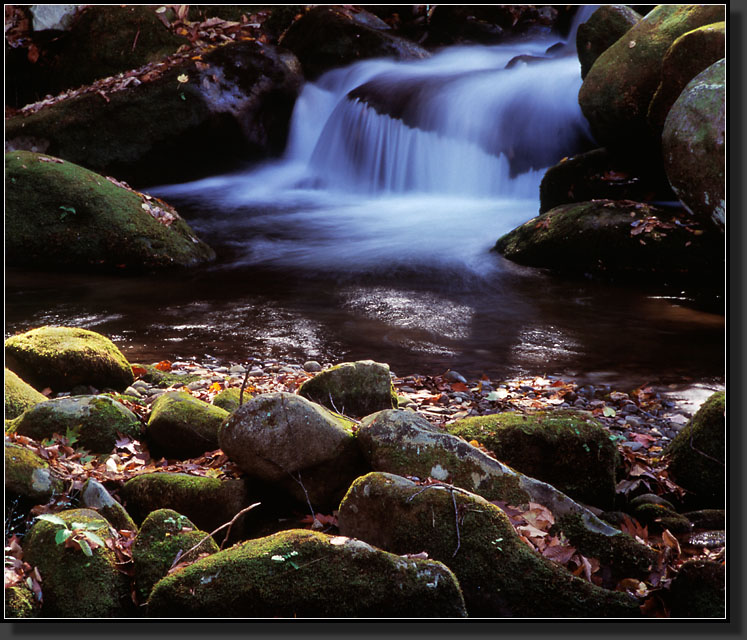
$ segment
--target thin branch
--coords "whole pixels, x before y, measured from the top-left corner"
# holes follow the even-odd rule
[[[250,366],[247,362],[247,367],[242,383],[240,390],[239,399],[239,406],[243,405],[243,396],[245,388],[247,384],[248,379],[250,370]]]

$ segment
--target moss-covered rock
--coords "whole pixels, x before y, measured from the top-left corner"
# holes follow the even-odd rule
[[[76,164],[28,151],[14,151],[6,154],[6,253],[8,264],[15,266],[62,269],[129,270],[134,271],[191,266],[214,259],[215,252],[195,236],[193,231],[174,209],[164,202],[136,192]]]
[[[154,402],[145,433],[146,440],[155,453],[170,458],[185,459],[198,456],[207,451],[212,451],[218,448],[218,431],[223,421],[229,414],[226,410],[209,404],[184,391],[172,391],[162,395]]]
[[[89,477],[83,486],[80,496],[81,506],[95,510],[108,520],[115,529],[120,530],[137,531],[138,527],[121,504],[113,498],[113,497],[102,484],[94,479]]]
[[[562,273],[591,276],[606,280],[629,281],[644,279],[648,283],[685,283],[719,291],[723,289],[724,248],[722,235],[715,229],[704,228],[683,209],[668,210],[642,203],[605,200],[598,200],[558,206],[528,221],[500,238],[493,248],[508,259],[523,265],[546,268]],[[682,224],[672,223],[672,218],[679,220]]]
[[[250,476],[285,488],[301,501],[310,500],[318,509],[325,505],[336,505],[353,479],[362,473],[365,468],[353,434],[355,423],[295,394],[280,392],[258,395],[229,415],[219,430],[219,445],[226,455]]]
[[[22,111],[6,121],[6,150],[24,149],[41,151],[138,186],[178,182],[234,168],[237,161],[265,158],[284,149],[290,116],[302,80],[299,63],[292,54],[254,40],[244,40],[218,46],[199,56],[183,57],[139,75],[138,81],[126,85],[116,80],[104,87],[106,100],[94,89],[80,92],[35,110]]]
[[[307,79],[314,79],[325,71],[364,59],[376,57],[394,57],[398,59],[421,59],[429,56],[427,51],[413,42],[389,33],[389,26],[374,15],[364,10],[353,10],[339,6],[317,6],[310,9],[299,19],[292,23],[280,40],[281,45],[291,50],[299,58]]]
[[[76,328],[46,326],[12,336],[5,341],[6,366],[39,391],[49,386],[54,391],[68,391],[77,385],[91,385],[98,389],[111,388],[120,392],[133,382],[132,368],[120,350],[105,336],[88,330]]]
[[[63,492],[64,486],[62,481],[53,474],[47,462],[32,451],[22,446],[5,442],[5,489],[6,493],[23,496],[39,503],[46,503],[54,494]]]
[[[586,76],[579,93],[579,103],[597,141],[603,146],[633,149],[645,160],[646,149],[657,149],[657,139],[651,133],[646,119],[649,105],[661,79],[662,61],[672,43],[680,36],[698,27],[726,19],[724,5],[659,5],[612,45],[599,55]]]
[[[675,437],[665,451],[669,459],[668,470],[675,481],[690,492],[689,503],[704,508],[724,508],[726,494],[725,479],[725,392],[717,392],[712,395],[699,409],[690,421]]]
[[[55,535],[64,526],[38,519],[29,531],[23,542],[24,560],[38,569],[42,577],[43,593],[42,616],[68,618],[108,618],[125,616],[128,612],[130,600],[129,584],[125,575],[118,570],[117,558],[114,552],[106,546],[99,546],[92,550],[92,555],[88,556],[78,546],[68,547],[55,541]],[[113,537],[107,521],[95,511],[87,509],[72,509],[55,514],[74,530],[77,522],[87,528],[95,528],[94,533],[104,540]]]
[[[397,408],[397,397],[392,382],[388,365],[368,360],[342,363],[325,370],[302,383],[298,390],[298,394],[310,400],[342,414],[360,417],[385,409]]]
[[[148,602],[147,615],[157,617],[322,617],[345,618],[368,617],[465,617],[464,601],[456,578],[444,564],[431,560],[404,558],[374,548],[359,540],[302,530],[289,530],[266,537],[245,542],[200,560],[159,581],[155,586]]]
[[[721,509],[703,509],[687,512],[683,514],[692,524],[694,528],[710,530],[725,530],[726,526],[726,517],[725,510]]]
[[[219,547],[207,533],[199,530],[187,517],[171,509],[158,509],[146,517],[132,547],[132,555],[134,567],[136,593],[140,601],[145,602],[156,582],[166,575],[175,562],[192,562],[203,554],[211,554],[219,551]]]
[[[35,618],[39,616],[41,608],[41,604],[35,597],[31,589],[24,585],[6,586],[4,591],[5,603],[5,618]]]
[[[662,150],[665,171],[675,193],[689,211],[704,220],[710,220],[723,230],[725,226],[725,214],[726,112],[726,63],[724,58],[704,70],[690,81],[669,110],[662,133]]]
[[[670,109],[683,90],[692,79],[711,65],[725,57],[726,47],[725,22],[718,22],[689,31],[676,39],[663,58],[661,80],[649,106],[647,117],[649,123],[655,131],[661,132]]]
[[[168,371],[161,370],[150,364],[137,364],[132,365],[146,370],[140,377],[144,381],[160,388],[167,388],[176,385],[186,385],[192,382],[195,382],[201,379],[200,374],[192,374],[186,373],[182,370]]]
[[[241,393],[241,389],[237,387],[230,387],[225,389],[224,389],[215,396],[212,402],[212,404],[229,412],[236,410],[240,405],[240,397],[241,399],[241,404],[249,401],[254,396],[245,390],[242,398]]]
[[[596,10],[585,23],[580,24],[576,34],[576,48],[581,66],[581,77],[585,78],[589,70],[598,57],[641,20],[641,15],[627,5],[603,5]]]
[[[651,532],[658,533],[665,529],[675,534],[691,532],[692,525],[686,516],[678,514],[677,512],[662,505],[648,503],[637,506],[633,511],[633,516],[642,524],[646,525]]]
[[[689,618],[724,618],[726,611],[726,580],[725,565],[717,562],[698,560],[690,560],[682,565],[673,580],[669,592],[669,601],[672,617]]]
[[[469,441],[476,440],[493,453],[498,460],[523,473],[548,483],[576,500],[602,508],[612,507],[615,495],[615,472],[619,459],[617,448],[610,438],[610,433],[588,413],[575,411],[557,411],[526,414],[512,412],[461,419],[447,426],[448,432]]]
[[[251,503],[248,497],[248,489],[244,480],[223,480],[180,473],[147,473],[128,480],[119,491],[125,507],[136,523],[142,523],[149,514],[158,509],[171,509],[186,516],[199,528],[210,532],[231,521],[236,514]],[[241,535],[245,515],[238,519],[232,528],[234,534]],[[226,534],[225,530],[215,535],[222,542]]]
[[[75,446],[84,448],[93,453],[109,453],[114,449],[119,433],[138,440],[142,432],[142,425],[138,416],[120,403],[105,395],[78,396],[55,398],[39,404],[24,412],[12,425],[16,433],[38,440],[52,438],[55,433],[65,436],[71,434],[76,436]]]
[[[12,419],[18,417],[27,409],[39,403],[47,400],[47,397],[25,382],[12,371],[5,367],[4,390],[5,388],[5,419]]]
[[[481,497],[464,491],[418,485],[408,479],[385,473],[371,473],[355,481],[340,505],[338,520],[341,534],[359,538],[388,551],[399,554],[427,552],[428,556],[446,564],[458,578],[470,616],[493,617],[635,617],[639,615],[635,599],[623,594],[605,590],[572,575],[564,568],[537,554],[520,539],[504,512]]]

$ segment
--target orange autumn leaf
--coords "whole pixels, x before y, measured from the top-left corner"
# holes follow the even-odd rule
[[[133,374],[136,378],[146,374],[147,373],[147,369],[138,365],[132,365],[132,370]]]
[[[208,392],[210,393],[214,392],[217,393],[221,391],[222,387],[220,383],[216,381],[208,388]]]
[[[161,371],[170,371],[172,367],[172,363],[171,362],[167,360],[163,360],[156,364],[155,368]]]

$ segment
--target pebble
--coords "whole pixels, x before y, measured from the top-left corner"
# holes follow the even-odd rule
[[[231,368],[227,371],[231,374],[241,374],[246,373],[247,369],[242,365],[238,364],[230,367]]]
[[[248,375],[251,377],[256,377],[263,376],[265,375],[265,371],[261,368],[257,367],[255,367],[250,370]]]
[[[444,379],[450,382],[457,382],[465,384],[468,382],[462,375],[455,371],[450,370],[444,375]]]
[[[123,393],[125,394],[123,395],[129,395],[134,396],[139,398],[143,396],[142,395],[138,389],[133,386],[128,386]]]
[[[303,364],[303,369],[307,372],[313,373],[318,372],[322,370],[321,364],[314,360],[309,360]]]

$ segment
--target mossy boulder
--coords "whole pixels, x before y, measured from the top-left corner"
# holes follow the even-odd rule
[[[414,42],[389,33],[389,26],[374,15],[364,10],[335,6],[317,6],[307,10],[303,16],[291,24],[280,40],[280,44],[294,53],[300,61],[307,79],[314,79],[325,71],[350,64],[359,60],[378,57],[393,57],[397,59],[420,59],[429,57],[429,53]]]
[[[195,236],[193,231],[171,206],[162,201],[137,192],[78,165],[45,155],[26,151],[6,153],[6,257],[9,265],[42,269],[91,269],[105,271],[136,271],[191,266],[211,260],[215,257],[214,251]]]
[[[669,110],[662,133],[662,150],[665,171],[675,193],[688,210],[703,220],[710,220],[723,230],[725,226],[725,209],[726,117],[726,63],[724,58],[707,68],[690,81]]]
[[[253,395],[245,390],[242,398],[241,393],[241,389],[236,387],[229,387],[219,392],[213,399],[212,404],[226,411],[231,412],[237,409],[240,405],[240,398],[242,404],[250,400],[253,396]]]
[[[726,572],[724,563],[702,560],[689,560],[682,565],[672,581],[668,596],[672,618],[724,618],[726,613]]]
[[[639,505],[634,509],[632,514],[641,524],[646,525],[651,532],[656,533],[660,533],[664,528],[675,534],[686,533],[692,530],[692,525],[686,516],[678,514],[677,512],[662,505],[648,503]]]
[[[5,407],[5,419],[12,419],[18,417],[27,409],[39,403],[47,400],[47,397],[25,382],[12,371],[5,367],[4,389]]]
[[[119,571],[116,554],[106,546],[97,546],[89,557],[77,546],[68,547],[55,541],[55,535],[64,526],[42,520],[36,520],[23,541],[24,560],[38,569],[42,577],[43,591],[42,617],[99,618],[124,617],[129,611],[131,602],[128,578]],[[87,509],[72,509],[55,514],[65,522],[69,528],[76,529],[75,523],[94,529],[94,533],[104,540],[113,538],[108,521],[95,511]]]
[[[365,468],[353,433],[355,423],[323,407],[295,394],[281,392],[258,395],[230,414],[219,430],[219,445],[226,455],[250,476],[284,488],[301,501],[309,500],[318,508],[337,504],[349,485]]]
[[[142,432],[142,425],[138,416],[120,403],[105,395],[54,398],[39,404],[24,412],[13,424],[15,432],[39,441],[52,438],[55,433],[65,436],[72,435],[78,437],[73,446],[83,448],[94,453],[108,453],[113,450],[120,433],[137,440]]]
[[[711,65],[725,57],[726,45],[725,22],[718,22],[689,31],[676,39],[663,58],[661,80],[649,106],[647,117],[650,126],[656,131],[661,132],[670,109],[685,88],[692,79]]]
[[[718,230],[705,227],[683,209],[665,209],[643,203],[606,200],[596,200],[558,206],[528,221],[500,238],[494,248],[506,258],[523,265],[550,269],[559,273],[589,276],[604,280],[633,281],[661,284],[687,283],[721,291],[723,282],[724,254],[723,238]]]
[[[138,364],[132,365],[146,370],[139,378],[154,386],[165,389],[175,385],[186,385],[192,382],[195,382],[201,379],[200,374],[191,374],[187,373],[182,370],[161,370],[150,364]]]
[[[725,5],[659,5],[601,54],[587,73],[579,93],[579,104],[599,145],[635,150],[644,160],[648,149],[657,149],[657,139],[650,131],[647,121],[648,108],[661,79],[663,60],[669,48],[678,37],[696,28],[725,19]]]
[[[162,395],[153,403],[145,434],[145,438],[154,453],[168,458],[185,459],[199,456],[205,452],[218,449],[218,431],[223,421],[229,414],[226,410],[203,401],[184,391],[171,391]]]
[[[689,492],[688,502],[701,508],[724,508],[726,495],[725,478],[725,445],[726,441],[725,406],[725,392],[717,392],[710,396],[688,423],[675,437],[665,451],[669,459],[668,470],[674,480]]]
[[[80,496],[80,502],[83,507],[95,510],[108,520],[115,529],[120,530],[137,531],[138,527],[121,504],[114,498],[102,484],[89,476],[82,488]]]
[[[629,6],[625,5],[603,5],[594,12],[587,21],[578,26],[576,37],[576,48],[581,66],[581,77],[585,78],[596,59],[641,20],[641,15]]]
[[[389,365],[368,360],[353,362],[345,362],[326,369],[302,383],[298,390],[299,395],[339,413],[356,417],[362,417],[384,409],[397,408],[397,397],[392,383]]]
[[[447,565],[458,578],[470,617],[638,617],[639,613],[635,599],[627,595],[606,590],[574,576],[563,567],[536,553],[521,540],[503,511],[483,498],[471,493],[439,487],[420,486],[408,479],[388,473],[371,473],[356,480],[341,503],[338,518],[340,532],[344,535],[358,538],[385,550],[399,554],[426,552],[428,556]]]
[[[237,513],[250,504],[248,487],[242,479],[223,480],[180,473],[146,473],[126,481],[119,493],[126,509],[137,523],[142,523],[149,514],[158,509],[171,509],[186,516],[199,528],[211,532],[230,521]],[[233,534],[240,535],[245,515],[238,519],[232,528]],[[215,535],[222,542],[226,534],[225,530]]]
[[[199,56],[184,56],[136,75],[137,82],[126,83],[115,78],[104,86],[81,91],[41,107],[24,111],[6,120],[6,150],[28,149],[47,153],[105,175],[110,175],[138,186],[180,182],[235,168],[237,162],[263,158],[281,152],[285,145],[289,120],[302,80],[299,63],[292,54],[252,39],[220,45]],[[104,100],[97,88],[107,96]]]
[[[520,472],[548,483],[578,501],[602,508],[611,508],[615,497],[615,474],[619,459],[619,453],[607,430],[587,412],[568,411],[524,413],[511,412],[461,419],[447,426],[448,432],[469,441],[476,440],[494,454],[496,458]]]
[[[263,538],[247,541],[198,561],[161,580],[155,585],[148,602],[147,615],[154,617],[279,617],[283,618],[434,617],[460,618],[465,616],[464,601],[456,578],[444,564],[432,560],[405,558],[375,548],[359,540],[304,530],[289,530]]]
[[[41,609],[41,604],[36,598],[30,588],[25,585],[22,584],[18,585],[8,586],[4,588],[5,608],[5,618],[35,618],[39,616]]]
[[[23,496],[37,503],[46,503],[54,495],[64,490],[63,482],[53,474],[47,462],[32,451],[20,445],[5,442],[5,493]]]
[[[187,517],[171,509],[157,509],[146,517],[132,547],[132,555],[134,567],[136,593],[140,601],[145,602],[156,582],[165,576],[176,562],[192,562],[203,554],[211,554],[219,551],[219,547],[207,533],[199,530]]]
[[[54,391],[68,391],[77,385],[90,385],[100,389],[110,388],[121,392],[134,381],[132,369],[125,357],[112,341],[100,334],[80,328],[46,326],[12,336],[5,341],[5,356],[6,366],[39,391],[49,386]]]

